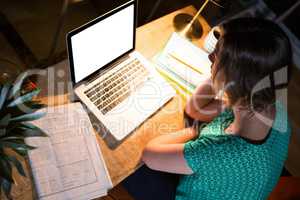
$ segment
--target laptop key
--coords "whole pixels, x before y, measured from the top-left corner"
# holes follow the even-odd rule
[[[98,108],[103,114],[105,114],[114,108],[122,102],[144,82],[145,78],[149,73],[141,64],[138,60],[134,60],[127,64],[120,70],[111,74],[99,83],[96,84],[94,88],[85,93],[90,99]]]

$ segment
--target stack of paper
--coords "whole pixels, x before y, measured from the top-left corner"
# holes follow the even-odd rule
[[[189,41],[175,33],[173,33],[171,37],[162,52],[161,52],[154,57],[154,61],[157,69],[161,74],[164,77],[174,86],[178,93],[182,95],[185,98],[191,95],[197,86],[199,84],[208,77],[210,76],[210,69],[211,63],[206,52],[196,46]]]
[[[74,200],[81,199],[93,199],[107,194],[107,190],[113,186],[110,179],[99,147],[91,124],[87,114],[80,103],[74,103],[61,106],[52,107],[42,110],[42,112],[47,112],[46,116],[34,122],[35,124],[47,133],[49,137],[43,137],[29,138],[25,141],[30,145],[38,148],[29,152],[29,159],[38,196],[39,199],[54,199],[61,200],[70,199]]]

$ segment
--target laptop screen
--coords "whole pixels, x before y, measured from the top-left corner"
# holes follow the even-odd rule
[[[121,56],[128,52],[134,48],[135,22],[134,4],[129,4],[129,6],[122,6],[122,8],[114,12],[108,14],[95,20],[84,26],[89,26],[88,27],[73,35],[68,40],[72,44],[68,46],[71,63],[72,78],[74,83],[77,83]],[[93,25],[88,25],[93,22]]]

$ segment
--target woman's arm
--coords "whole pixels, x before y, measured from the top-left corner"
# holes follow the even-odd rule
[[[211,121],[214,118],[222,111],[222,103],[220,100],[216,100],[215,97],[216,96],[212,87],[212,83],[211,78],[208,78],[208,79],[202,82],[196,89],[194,93],[188,100],[185,109],[186,114],[192,118],[200,121],[207,122]]]
[[[195,129],[191,128],[187,128],[177,132],[169,134],[162,135],[155,138],[150,141],[146,146],[143,152],[142,159],[149,168],[156,170],[180,174],[192,174],[193,172],[187,164],[183,154],[184,143],[190,140],[195,138],[198,134],[196,133]]]
[[[174,173],[183,174],[192,174],[193,172],[191,168],[188,165],[184,157],[184,143],[195,138],[198,134],[196,132],[194,128],[187,128],[175,133],[163,135],[155,138],[149,142],[145,148],[142,156],[142,160],[146,163],[146,165],[152,169]],[[220,100],[216,100],[214,91],[212,87],[212,82],[210,78],[206,79],[208,80],[203,81],[201,85],[198,86],[195,92],[190,99],[189,99],[185,108],[185,112],[191,117],[198,120],[207,122],[210,121],[220,113],[222,109],[222,103]]]

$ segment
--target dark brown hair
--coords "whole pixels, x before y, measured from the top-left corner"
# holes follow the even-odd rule
[[[290,67],[292,56],[291,46],[288,38],[281,28],[276,24],[268,20],[255,18],[238,18],[227,22],[221,25],[222,34],[217,44],[214,52],[215,60],[212,71],[212,78],[214,79],[219,71],[224,76],[225,84],[232,83],[226,89],[229,99],[230,106],[239,101],[245,106],[251,106],[252,109],[257,110],[263,109],[269,105],[274,104],[276,97],[275,95],[276,85],[274,81],[274,72],[279,70],[285,68],[287,73],[282,74],[279,76],[286,76],[285,86],[286,86],[290,76]],[[265,78],[267,77],[271,86],[257,91],[253,94],[254,87]]]

